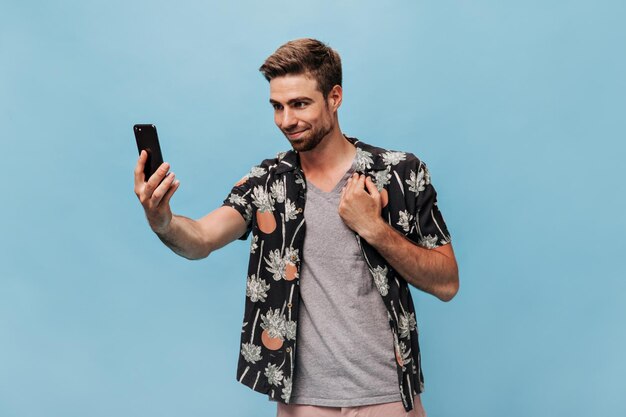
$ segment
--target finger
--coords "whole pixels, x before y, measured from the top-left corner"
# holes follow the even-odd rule
[[[151,197],[153,193],[166,175],[170,167],[168,163],[164,162],[160,166],[155,172],[148,180],[145,187],[144,191],[147,197]]]
[[[349,177],[345,184],[343,188],[343,193],[346,194],[348,193],[350,188],[352,177]]]
[[[142,150],[138,159],[134,172],[135,179],[135,183],[137,184],[145,182],[144,170],[146,161],[147,159],[147,152],[144,151],[146,150]]]
[[[364,174],[359,176],[357,182],[356,186],[359,191],[365,190],[365,178],[367,178],[368,177]]]
[[[354,182],[355,184],[357,177],[358,179],[358,173],[355,172],[348,180],[348,181],[346,185],[346,194],[348,194],[352,193],[354,186]]]
[[[343,201],[346,193],[347,185],[344,185],[341,191],[340,196],[340,204]]]
[[[154,206],[158,205],[169,189],[171,185],[175,178],[175,174],[172,172],[170,172],[157,188],[154,191],[151,198],[152,203]]]
[[[164,196],[159,204],[163,206],[164,205],[169,205],[169,201],[180,185],[180,181],[179,180],[175,180],[172,184],[171,186]]]
[[[370,194],[371,195],[378,198],[379,196],[379,192],[376,186],[372,180],[368,175],[365,181],[365,183],[367,190]]]

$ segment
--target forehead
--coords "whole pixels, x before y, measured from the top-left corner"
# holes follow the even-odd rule
[[[273,78],[270,82],[270,99],[279,102],[286,102],[293,98],[305,96],[314,99],[322,99],[322,94],[317,87],[317,81],[313,78],[304,74],[292,75],[292,74],[287,75]]]

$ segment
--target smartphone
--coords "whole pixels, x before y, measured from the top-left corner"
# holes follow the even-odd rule
[[[139,153],[143,150],[147,150],[148,157],[144,169],[145,182],[149,179],[159,167],[163,163],[163,159],[158,139],[157,131],[155,125],[151,124],[136,124],[134,127],[134,132]]]

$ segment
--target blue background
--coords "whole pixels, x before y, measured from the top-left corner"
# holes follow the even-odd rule
[[[625,416],[626,274],[622,251],[626,224],[623,170],[626,99],[626,4],[622,1],[298,1],[68,1],[46,2],[0,0],[0,125],[2,188],[0,210],[0,415],[4,417],[57,416],[274,416],[276,406],[234,380],[244,302],[248,242],[236,242],[200,261],[188,261],[173,254],[151,233],[133,190],[133,169],[137,156],[131,125],[140,122],[157,124],[164,153],[182,184],[172,201],[173,211],[196,219],[219,206],[232,186],[253,164],[290,146],[273,124],[268,85],[256,68],[282,43],[298,37],[317,37],[341,52],[344,68],[344,101],[339,115],[343,132],[379,146],[413,152],[428,163],[460,265],[461,290],[450,304],[415,291],[427,388],[423,398],[429,416]]]

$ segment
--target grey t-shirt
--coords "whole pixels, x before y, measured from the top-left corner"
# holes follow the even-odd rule
[[[333,190],[327,193],[307,181],[307,198],[305,206],[306,236],[303,249],[303,261],[300,277],[300,303],[295,370],[292,396],[289,403],[341,407],[349,407],[397,401],[401,401],[393,345],[393,338],[388,321],[387,312],[352,231],[343,222],[338,213],[341,190],[354,170],[354,163]]]

